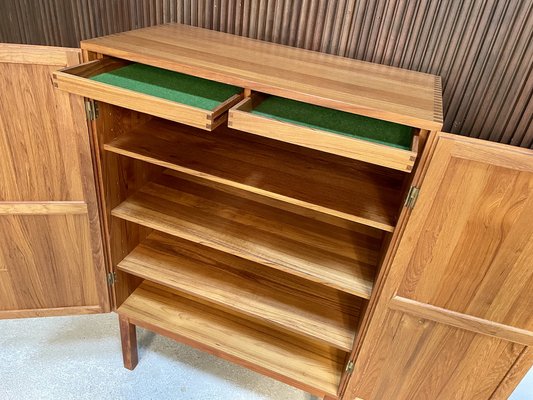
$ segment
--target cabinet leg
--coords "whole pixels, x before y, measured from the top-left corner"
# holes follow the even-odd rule
[[[136,326],[130,323],[127,317],[119,316],[119,321],[121,338],[123,361],[125,369],[133,370],[137,366],[138,362],[138,353],[136,331]]]

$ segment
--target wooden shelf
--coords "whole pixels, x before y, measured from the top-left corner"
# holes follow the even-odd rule
[[[382,231],[360,225],[351,230],[341,228],[256,202],[247,197],[227,193],[208,186],[209,180],[203,185],[180,179],[164,173],[157,181],[149,183],[113,210],[111,215],[136,223],[271,267],[365,298],[370,297],[382,238]]]
[[[205,300],[227,310],[255,318],[266,326],[273,326],[315,339],[345,351],[351,351],[360,313],[360,299],[287,274],[276,271],[219,251],[214,250],[155,231],[118,264],[118,268],[126,272],[177,290],[194,300]]]
[[[346,353],[299,337],[295,337],[259,326],[248,321],[181,297],[176,293],[156,284],[145,281],[135,291],[117,310],[118,314],[126,317],[134,324],[162,334],[184,343],[227,359],[286,382],[318,395],[336,395],[343,367],[344,357]]]
[[[270,140],[257,140],[251,135],[221,126],[211,134],[186,126],[155,119],[104,145],[105,150],[166,167],[175,170],[317,211],[387,231],[393,231],[401,197],[402,174],[377,167],[370,168],[367,164],[304,149]]]

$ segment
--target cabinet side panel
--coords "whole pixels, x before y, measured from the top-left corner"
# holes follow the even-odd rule
[[[101,189],[102,218],[109,247],[108,261],[114,271],[116,265],[144,239],[152,230],[111,216],[111,210],[142,187],[146,183],[162,172],[164,168],[128,157],[105,151],[103,145],[109,142],[139,125],[149,121],[150,116],[108,104],[98,102],[99,115],[92,125],[92,131],[96,152]],[[143,280],[116,270],[117,278],[114,286],[115,306],[118,307],[133,291]]]

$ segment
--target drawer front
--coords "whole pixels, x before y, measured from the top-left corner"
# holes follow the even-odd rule
[[[228,126],[235,129],[278,140],[342,156],[407,172],[411,172],[417,156],[418,142],[418,131],[414,132],[410,145],[410,149],[403,149],[372,141],[335,133],[307,124],[307,126],[280,120],[263,115],[254,114],[253,111],[265,97],[253,96],[243,100],[229,111]]]
[[[162,82],[136,81],[130,78],[131,88],[123,87],[98,81],[91,78],[118,70],[134,64],[127,61],[111,58],[104,58],[76,66],[63,69],[54,73],[53,77],[55,86],[62,90],[96,100],[152,115],[206,130],[212,130],[227,120],[227,115],[226,111],[242,99],[242,93],[235,93],[221,101],[217,101],[215,105],[209,109],[197,107],[138,91],[146,88],[151,89],[158,86],[162,87],[162,92],[168,94],[171,90]],[[166,75],[173,74],[173,83],[167,79],[166,85],[170,83],[172,87],[179,87],[180,79],[197,79],[210,85],[223,85],[216,83],[158,69]]]

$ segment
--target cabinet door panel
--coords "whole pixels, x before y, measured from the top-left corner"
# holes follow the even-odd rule
[[[398,291],[399,296],[458,312],[533,331],[533,298],[530,294],[533,288],[533,154],[518,154],[504,146],[494,147],[492,153],[477,143],[444,138],[440,141],[424,181],[417,206],[412,215],[402,245],[410,250],[398,253],[397,260],[406,270]],[[476,145],[485,156],[485,160],[464,158],[470,154],[475,154]],[[515,168],[520,161],[521,168]]]
[[[417,203],[412,211],[404,210],[407,222],[401,235],[396,237],[397,247],[380,274],[386,277],[376,289],[370,305],[372,315],[361,329],[363,336],[358,347],[355,368],[345,393],[345,398],[378,399],[504,399],[528,369],[523,367],[517,372],[514,366],[527,364],[523,356],[533,344],[533,196],[533,151],[446,134],[439,134],[436,147],[423,178]]]
[[[0,88],[2,92],[2,101],[0,101],[0,147],[2,155],[0,159],[0,201],[40,201],[85,200],[90,193],[94,183],[85,180],[92,170],[87,129],[82,98],[66,95],[53,87],[51,81],[52,74],[60,65],[26,64],[24,59],[14,63],[19,47],[29,52],[32,46],[21,46],[0,44],[3,49],[10,49],[13,53],[8,62],[3,62],[0,53]],[[49,53],[71,53],[70,58],[76,58],[78,51],[50,48]],[[47,53],[42,53],[43,61],[47,59]]]
[[[40,215],[28,210],[24,213],[0,215],[0,273],[1,311],[24,310],[29,316],[29,310],[48,309],[63,309],[69,307],[80,308],[88,304],[98,306],[99,302],[93,265],[88,217],[85,205],[74,204],[70,213],[65,213],[66,209],[65,204],[48,205],[46,213]]]
[[[385,330],[394,330],[394,335],[388,335],[381,345],[387,348],[381,355],[383,364],[373,370],[375,384],[365,393],[360,393],[362,399],[393,399],[398,400],[411,399],[482,400],[489,399],[500,383],[502,378],[512,366],[523,350],[524,346],[487,336],[456,328],[400,312],[391,311],[387,319],[388,325]]]
[[[53,87],[51,76],[54,71],[65,66],[79,63],[80,50],[49,47],[0,44],[0,90],[2,94],[0,105],[0,286],[0,318],[70,314],[109,311],[109,300],[90,144],[83,99],[60,92]]]

